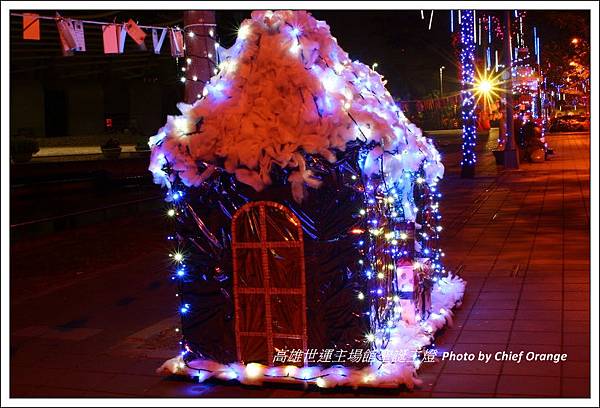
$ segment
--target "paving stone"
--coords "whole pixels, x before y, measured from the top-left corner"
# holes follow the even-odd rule
[[[567,361],[582,362],[590,362],[590,346],[563,346],[562,352],[567,354]]]
[[[560,396],[560,377],[543,377],[527,375],[501,375],[499,381],[497,391],[498,394],[507,394],[527,396],[541,396],[556,397]]]
[[[492,394],[495,389],[497,377],[496,375],[473,374],[453,374],[449,375],[441,375],[433,389],[434,392],[472,393],[481,393]]]
[[[506,332],[510,330],[512,324],[512,320],[500,320],[496,319],[492,320],[488,320],[469,318],[464,327],[464,331],[481,331],[481,330]]]
[[[494,331],[490,330],[476,331],[470,331],[464,330],[458,339],[457,344],[472,344],[493,343],[504,344],[508,342],[509,335],[509,331]]]
[[[520,312],[521,311],[560,311],[563,304],[563,302],[559,300],[530,300],[526,298],[521,298],[518,307]]]
[[[444,366],[442,373],[445,376],[455,374],[479,374],[496,375],[500,374],[502,367],[502,362],[492,360],[487,363],[480,361],[448,361]]]
[[[516,320],[522,320],[551,321],[556,321],[560,322],[562,317],[560,311],[552,310],[523,310],[519,307],[516,314]]]
[[[565,320],[563,327],[563,331],[566,333],[590,333],[590,322],[582,320]]]
[[[513,329],[519,331],[529,331],[556,332],[561,330],[561,320],[553,320],[539,321],[528,319],[523,320],[516,320],[514,323]]]
[[[589,379],[591,374],[590,369],[590,361],[570,361],[568,360],[562,364],[562,377],[579,378],[585,378]]]
[[[508,320],[513,318],[515,313],[514,309],[481,309],[475,308],[470,312],[470,317],[474,319],[495,320]]]
[[[563,314],[565,321],[581,321],[588,322],[590,318],[590,314],[589,310],[565,310]]]
[[[515,309],[517,305],[517,299],[511,300],[494,300],[480,299],[476,302],[475,307],[479,309]]]
[[[520,346],[527,345],[531,346],[542,345],[561,345],[562,339],[561,332],[551,332],[529,331],[519,331],[513,330],[511,334],[509,346],[519,345]]]
[[[520,363],[510,362],[504,362],[502,369],[502,375],[509,375],[530,376],[534,377],[541,376],[545,377],[549,376],[554,377],[560,377],[561,373],[561,363],[556,363],[544,361],[543,362],[537,361],[521,361]],[[532,351],[535,347],[526,346],[528,351]]]
[[[456,392],[434,392],[430,394],[432,398],[489,398],[495,396],[492,394],[478,393]]]
[[[562,383],[561,392],[562,390],[561,397],[580,398],[590,398],[590,379],[574,378],[563,378]]]

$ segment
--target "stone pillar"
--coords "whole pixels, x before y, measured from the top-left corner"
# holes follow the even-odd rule
[[[215,46],[216,42],[215,38],[216,32],[215,15],[215,11],[197,10],[184,12],[184,17],[185,67],[186,67],[185,76],[186,80],[185,85],[185,94],[184,98],[186,103],[192,103],[197,100],[202,93],[205,84],[214,74],[217,59]]]

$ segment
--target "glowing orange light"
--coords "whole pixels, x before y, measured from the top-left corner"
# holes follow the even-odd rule
[[[489,71],[486,70],[482,72],[477,71],[477,75],[473,87],[473,93],[476,95],[478,104],[483,98],[484,107],[492,104],[494,100],[500,97],[499,93],[504,91],[501,80],[502,73],[498,73],[494,75]]]

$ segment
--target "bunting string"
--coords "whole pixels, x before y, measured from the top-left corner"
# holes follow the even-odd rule
[[[10,13],[11,16],[22,17],[23,21],[23,38],[27,40],[40,40],[40,20],[51,20],[56,22],[62,51],[64,56],[69,56],[86,51],[84,32],[84,25],[90,25],[101,26],[104,49],[104,54],[119,54],[124,53],[126,37],[130,38],[143,50],[147,50],[145,42],[147,37],[152,38],[152,46],[151,51],[156,54],[160,54],[163,43],[168,35],[171,48],[170,52],[173,57],[178,58],[185,56],[185,48],[182,34],[190,27],[166,26],[144,25],[138,23],[131,19],[125,22],[111,22],[71,18],[58,15],[54,16],[46,16],[29,12],[27,13]],[[214,35],[215,23],[199,23],[192,26],[202,26],[210,28],[210,32]],[[150,36],[143,30],[150,30]]]

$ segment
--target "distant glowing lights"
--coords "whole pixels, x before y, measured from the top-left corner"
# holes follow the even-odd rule
[[[503,92],[501,77],[503,73],[501,72],[495,75],[490,71],[484,70],[482,73],[477,70],[476,77],[474,80],[472,92],[474,93],[477,98],[475,104],[478,104],[482,99],[485,107],[491,106],[496,100],[500,98],[500,93]]]

